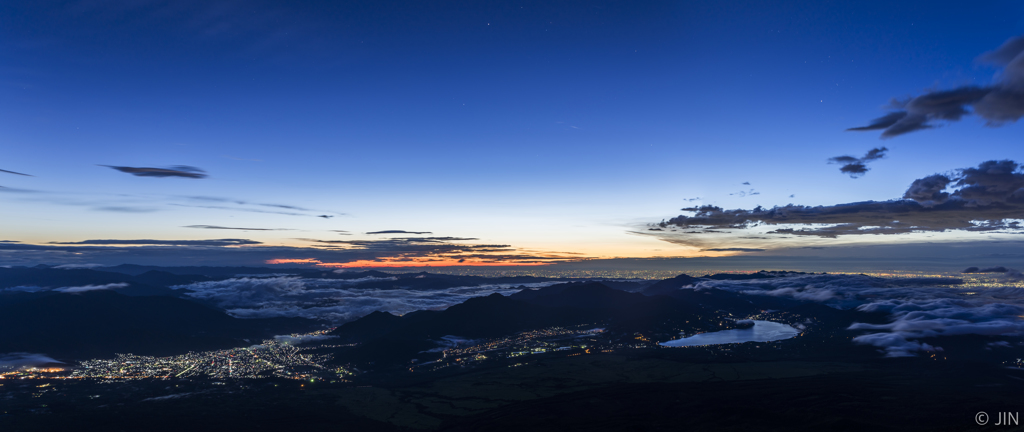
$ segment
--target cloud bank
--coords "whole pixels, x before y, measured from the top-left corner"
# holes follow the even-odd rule
[[[159,265],[297,265],[335,268],[346,267],[368,267],[437,266],[454,265],[461,260],[464,265],[531,265],[578,260],[583,256],[569,253],[525,251],[506,245],[461,243],[477,239],[456,237],[400,237],[375,240],[331,240],[303,239],[313,243],[310,247],[269,246],[247,239],[176,240],[93,240],[39,244],[0,242],[0,265],[35,265],[40,263],[117,265],[122,264]]]
[[[441,309],[464,301],[470,298],[498,293],[508,295],[519,291],[521,285],[495,284],[427,290],[410,289],[396,285],[398,279],[369,277],[349,280],[329,279],[312,279],[293,277],[274,277],[270,278],[237,278],[219,281],[202,282],[173,287],[188,290],[187,296],[211,303],[226,310],[230,315],[240,318],[297,317],[326,320],[338,324],[359,318],[375,311],[384,311],[396,314],[403,314],[418,310]],[[547,286],[558,282],[522,284],[529,287]]]
[[[684,244],[704,244],[681,235],[751,231],[758,230],[767,235],[791,237],[804,236],[835,238],[840,235],[895,234],[950,231],[977,232],[1017,232],[1024,228],[1021,224],[1024,217],[1024,174],[1016,162],[1008,160],[982,162],[978,167],[959,169],[952,173],[932,175],[913,181],[901,199],[886,201],[868,201],[827,206],[804,206],[792,204],[770,208],[758,207],[751,210],[737,209],[729,210],[709,205],[681,209],[692,213],[688,215],[681,215],[658,224],[667,233],[658,233],[664,240]]]
[[[854,343],[878,347],[888,357],[914,356],[921,351],[933,351],[942,349],[921,340],[941,341],[940,337],[958,335],[1015,336],[1024,335],[1024,322],[1020,317],[1024,312],[1024,290],[1016,287],[985,287],[958,288],[961,280],[952,278],[946,279],[923,278],[885,279],[859,275],[804,275],[779,278],[744,281],[702,281],[686,289],[700,290],[714,288],[750,295],[776,296],[821,303],[837,309],[855,309],[866,312],[883,312],[889,314],[892,321],[886,324],[855,323],[848,329],[862,333],[853,338]]]

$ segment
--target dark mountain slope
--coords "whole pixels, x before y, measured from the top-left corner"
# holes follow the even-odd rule
[[[304,319],[264,319],[252,320],[236,319],[224,313],[187,300],[163,296],[131,297],[108,291],[97,291],[74,294],[55,294],[0,307],[0,352],[41,352],[60,358],[73,358],[108,357],[116,353],[131,353],[143,355],[169,355],[193,351],[232,347],[246,343],[240,339],[248,338],[257,343],[260,338],[288,332],[312,329],[315,323]]]
[[[359,342],[359,346],[339,354],[339,358],[348,361],[372,361],[380,363],[396,363],[416,357],[418,352],[437,348],[442,337],[450,335],[473,339],[505,337],[524,331],[557,326],[600,325],[617,334],[645,333],[676,334],[679,329],[700,330],[720,329],[727,321],[726,314],[697,303],[692,303],[665,296],[648,296],[616,290],[598,282],[563,284],[527,291],[507,297],[497,294],[471,299],[442,311],[419,311],[399,317],[379,312],[341,326],[333,332],[345,342]]]
[[[659,281],[641,291],[643,293],[647,295],[661,295],[668,294],[685,286],[691,285],[701,280],[701,279],[689,276],[685,274],[681,274],[681,275],[671,278]]]

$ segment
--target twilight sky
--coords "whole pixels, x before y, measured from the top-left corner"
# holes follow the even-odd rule
[[[1012,161],[1023,162],[1024,40],[1024,5],[1013,1],[933,2],[616,2],[227,2],[157,1],[8,2],[0,5],[0,236],[0,265],[45,263],[256,264],[281,258],[350,265],[410,264],[535,263],[587,258],[806,254],[809,246],[841,256],[845,247],[941,244],[943,248],[1013,241],[1024,213],[1024,175]],[[789,209],[766,215],[756,207]]]

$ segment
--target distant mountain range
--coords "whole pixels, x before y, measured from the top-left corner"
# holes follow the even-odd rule
[[[448,335],[470,339],[503,337],[524,331],[559,326],[563,327],[576,326],[605,327],[608,331],[625,334],[641,332],[672,337],[680,330],[695,332],[728,328],[731,318],[724,308],[731,305],[734,311],[737,305],[746,311],[757,309],[746,302],[738,303],[734,294],[717,290],[702,291],[698,296],[652,296],[613,289],[599,282],[579,282],[554,285],[537,289],[527,289],[506,297],[499,294],[474,298],[440,311],[421,311],[399,316],[380,311],[339,327],[332,333],[344,342],[359,343],[358,347],[346,350],[344,356],[352,361],[399,362],[415,357],[417,353],[437,348],[439,340]]]
[[[313,269],[278,269],[243,267],[163,267],[123,265],[89,269],[68,269],[45,266],[0,268],[0,352],[39,352],[65,359],[108,357],[116,353],[163,355],[244,345],[274,335],[322,328],[323,323],[301,318],[237,319],[214,307],[188,297],[183,285],[241,277],[275,277],[283,274],[316,279],[359,279],[360,288],[385,290],[397,288],[426,291],[489,284],[522,284],[559,281],[534,277],[493,278],[425,273],[392,274],[375,271],[337,273]],[[749,297],[716,289],[688,290],[679,289],[707,279],[744,279],[781,277],[790,273],[762,272],[748,275],[713,275],[702,279],[684,275],[659,281],[566,282],[535,289],[525,288],[507,297],[499,294],[473,298],[442,310],[424,310],[397,316],[381,310],[340,326],[333,333],[346,342],[359,342],[359,346],[344,353],[355,361],[400,362],[422,351],[436,350],[441,337],[454,336],[471,339],[501,337],[523,331],[556,326],[601,326],[618,333],[642,332],[669,339],[681,330],[692,332],[718,330],[731,321],[731,314],[748,314],[767,308],[793,308],[803,302],[772,297],[759,297],[755,306]],[[103,288],[93,291],[67,292],[69,287]]]

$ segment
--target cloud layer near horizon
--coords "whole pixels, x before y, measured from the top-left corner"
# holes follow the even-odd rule
[[[312,243],[309,247],[273,246],[246,239],[171,240],[149,239],[95,239],[72,242],[52,242],[48,244],[30,244],[13,241],[0,242],[0,265],[35,265],[41,263],[72,265],[89,264],[116,265],[125,263],[147,265],[251,265],[282,264],[326,267],[339,267],[358,262],[363,267],[408,265],[417,266],[466,264],[464,265],[490,265],[499,264],[516,265],[570,261],[584,258],[578,254],[525,251],[506,245],[465,243],[478,239],[458,237],[392,237],[383,239],[337,240],[299,239]]]
[[[457,287],[432,290],[418,290],[394,286],[387,289],[380,288],[381,282],[397,281],[397,278],[383,278],[369,277],[358,279],[313,279],[293,277],[249,278],[244,277],[219,281],[203,282],[173,287],[191,291],[186,296],[209,302],[227,311],[230,315],[240,318],[298,317],[326,320],[338,324],[364,316],[375,311],[383,311],[399,314],[420,310],[441,309],[464,301],[470,298],[498,293],[508,295],[519,291],[520,284],[495,284]],[[529,287],[547,286],[559,282],[521,284]],[[373,287],[361,286],[372,283]]]
[[[1024,174],[1014,160],[986,161],[977,167],[961,169],[949,174],[936,174],[913,181],[900,200],[869,201],[813,207],[792,204],[770,208],[757,207],[751,210],[738,209],[728,210],[709,205],[682,209],[692,214],[678,216],[658,224],[661,230],[645,234],[658,236],[666,241],[703,247],[710,241],[695,238],[694,235],[711,236],[727,232],[759,231],[767,236],[760,239],[807,236],[825,238],[871,234],[896,234],[949,231],[974,232],[1018,232],[1023,228],[1021,221],[1024,217]],[[720,246],[731,248],[757,246],[758,238],[741,245]]]

